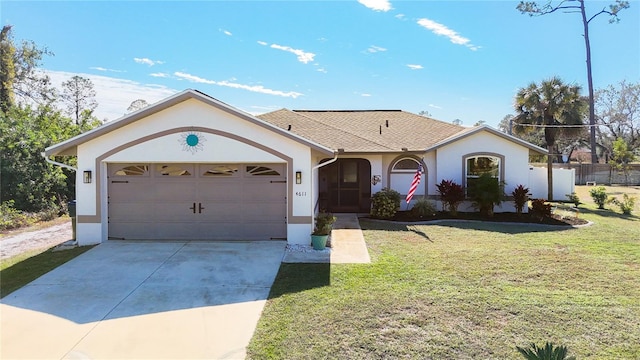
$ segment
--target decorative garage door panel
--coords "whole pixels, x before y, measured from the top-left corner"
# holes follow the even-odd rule
[[[262,240],[286,238],[286,169],[284,164],[108,164],[109,180],[108,190],[109,204],[109,239],[172,240]]]

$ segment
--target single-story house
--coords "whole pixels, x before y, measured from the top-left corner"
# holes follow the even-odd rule
[[[78,244],[95,244],[111,239],[141,240],[148,239],[205,239],[244,240],[285,239],[291,244],[308,244],[315,214],[320,209],[336,212],[369,212],[371,195],[388,186],[406,195],[419,163],[423,168],[422,180],[413,198],[437,199],[436,184],[446,178],[463,184],[485,171],[506,182],[507,193],[520,184],[529,185],[529,154],[545,154],[546,150],[486,126],[467,128],[399,110],[359,111],[300,111],[283,109],[254,117],[197,90],[186,90],[157,103],[46,149],[43,156],[77,155],[76,198]],[[513,203],[507,202],[498,211],[513,211]]]

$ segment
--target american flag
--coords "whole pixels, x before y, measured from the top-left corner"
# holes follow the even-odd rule
[[[408,205],[414,195],[417,188],[420,183],[422,174],[422,166],[420,163],[416,172],[413,179],[408,193],[406,197],[406,202]]]

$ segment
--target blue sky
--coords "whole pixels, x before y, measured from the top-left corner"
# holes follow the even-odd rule
[[[466,126],[482,120],[493,126],[512,111],[513,97],[520,87],[557,75],[567,82],[579,84],[587,95],[584,39],[579,14],[556,13],[533,18],[516,11],[517,1],[383,1],[379,0],[345,1],[161,1],[0,1],[1,25],[12,24],[15,40],[27,39],[50,49],[56,55],[44,59],[43,68],[57,84],[77,74],[94,81],[99,105],[96,115],[112,120],[123,115],[131,102],[141,97],[151,103],[188,88],[197,89],[246,112],[257,114],[279,109],[400,109],[413,112],[427,111],[435,118],[449,122],[459,118]],[[595,88],[600,88],[623,81],[640,82],[640,1],[631,1],[631,8],[620,13],[621,23],[611,25],[604,15],[592,21],[590,28]],[[587,1],[588,12],[595,13],[611,2]]]

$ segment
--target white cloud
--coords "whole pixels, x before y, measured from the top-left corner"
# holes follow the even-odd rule
[[[387,0],[358,0],[359,3],[375,11],[382,11],[386,12],[392,9],[390,2]]]
[[[233,83],[225,81],[217,82],[217,85],[246,90],[254,92],[285,97],[290,97],[294,99],[304,94],[296,92],[291,91],[287,92],[265,88],[260,85],[248,85]]]
[[[174,74],[173,75],[181,79],[182,79],[197,83],[201,83],[214,85],[218,83],[214,82],[216,81],[204,79],[197,76],[186,73],[180,72],[174,72]]]
[[[300,49],[294,49],[288,46],[286,46],[275,44],[271,44],[271,46],[269,47],[276,49],[281,50],[292,53],[296,55],[299,61],[306,64],[313,61],[315,54],[310,52],[306,52]]]
[[[191,82],[208,84],[233,88],[271,95],[286,97],[296,98],[304,94],[296,92],[290,91],[288,92],[266,88],[261,85],[250,85],[240,84],[232,82],[226,80],[220,81],[216,81],[203,78],[190,74],[182,72],[175,72],[174,76]]]
[[[407,64],[407,68],[408,67],[412,70],[416,70],[423,69],[423,66],[418,64]]]
[[[366,93],[362,93],[361,96],[364,97],[371,97],[371,94]]]
[[[323,68],[318,68],[316,71],[324,73],[327,73],[327,70]]]
[[[434,34],[447,37],[452,43],[465,46],[474,51],[479,49],[481,47],[471,44],[470,39],[464,37],[460,35],[455,31],[442,24],[436,22],[426,18],[422,18],[417,21],[418,25],[419,25],[433,32]]]
[[[263,41],[257,41],[257,43],[264,46],[268,45],[268,43]]]
[[[428,104],[429,107],[437,109],[441,109],[443,108],[434,104]]]
[[[383,52],[388,50],[385,48],[373,45],[372,45],[366,50],[370,53]]]
[[[149,75],[153,77],[163,78],[167,78],[171,76],[170,75],[165,73],[150,73]]]
[[[60,89],[62,83],[77,75],[91,80],[94,86],[96,93],[96,99],[98,106],[95,111],[95,115],[100,119],[104,119],[113,120],[122,117],[131,103],[137,99],[143,99],[151,104],[177,93],[178,91],[165,86],[153,84],[146,84],[125,79],[90,74],[45,70],[44,72],[50,77],[52,84]]]
[[[90,69],[99,71],[108,72],[114,72],[119,73],[126,72],[122,70],[118,70],[101,67],[90,67]]]
[[[155,61],[148,58],[134,58],[134,61],[139,64],[144,64],[149,66],[153,66],[157,64],[162,64],[165,62],[163,61]]]
[[[406,20],[406,16],[403,14],[398,14],[394,16],[396,18],[400,20]]]
[[[222,29],[219,30],[224,33],[224,34],[228,36],[232,36],[232,33],[230,31]]]

